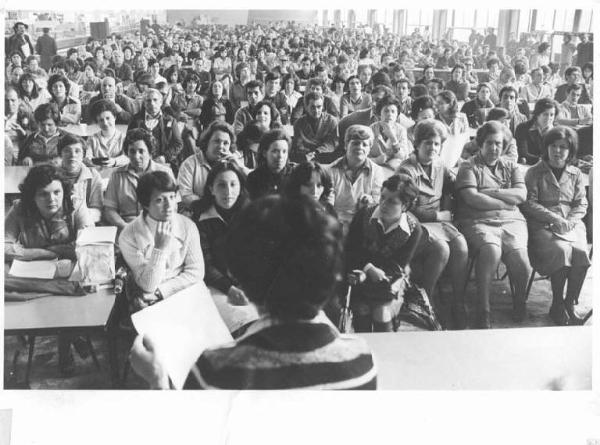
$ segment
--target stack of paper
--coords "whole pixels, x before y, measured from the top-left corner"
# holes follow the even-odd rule
[[[216,307],[205,284],[201,282],[154,305],[148,307],[132,315],[131,319],[138,334],[150,337],[154,344],[157,352],[175,388],[181,389],[194,363],[205,349],[219,346],[233,341],[231,336]]]
[[[87,284],[103,284],[111,281],[115,275],[114,246],[117,230],[117,228],[112,226],[106,226],[104,227],[89,227],[80,231],[76,242],[76,251],[78,262],[78,267],[81,277],[80,281]]]
[[[55,277],[57,265],[57,260],[22,261],[14,259],[8,274],[14,277],[42,279],[52,279]]]

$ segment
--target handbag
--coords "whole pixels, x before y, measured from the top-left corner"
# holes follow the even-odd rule
[[[410,281],[408,277],[404,277],[405,283],[402,306],[398,314],[393,320],[395,331],[402,321],[407,322],[417,327],[432,331],[437,331],[442,329],[441,325],[430,303],[429,299],[425,290],[419,286]]]

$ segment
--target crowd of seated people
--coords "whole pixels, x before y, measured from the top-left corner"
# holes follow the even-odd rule
[[[235,275],[227,248],[243,209],[268,196],[309,197],[322,213],[338,221],[345,239],[347,270],[361,270],[365,280],[353,289],[356,331],[391,331],[398,311],[390,283],[407,276],[425,290],[445,329],[491,328],[491,283],[501,260],[506,266],[513,291],[513,313],[516,323],[526,319],[526,287],[532,268],[552,281],[551,319],[560,325],[580,323],[575,307],[589,263],[586,240],[587,200],[583,174],[590,171],[592,154],[590,137],[577,138],[580,131],[591,135],[593,64],[574,54],[559,67],[549,61],[547,42],[514,42],[505,49],[491,40],[473,38],[467,44],[448,39],[432,42],[420,35],[362,34],[357,30],[299,28],[281,24],[271,28],[259,25],[230,27],[208,25],[189,29],[173,26],[151,28],[146,35],[113,35],[55,57],[47,73],[17,51],[6,56],[5,165],[33,166],[24,184],[40,184],[7,212],[5,258],[60,256],[40,221],[67,220],[67,212],[86,212],[81,221],[118,227],[118,249],[130,271],[131,310],[139,310],[203,278],[228,328],[237,335],[260,316],[250,302],[262,301],[257,289],[244,289],[251,280]],[[473,320],[468,321],[464,294],[472,262],[478,295]],[[464,135],[465,145],[458,147],[457,164],[444,165],[441,154]],[[48,204],[44,195],[71,192],[83,210],[69,202]],[[74,136],[73,128],[81,123],[98,126],[97,133],[84,137]],[[445,269],[450,277],[452,292],[445,296],[438,283]],[[267,301],[271,314],[286,313],[276,302]],[[103,184],[98,172],[107,172],[108,182]],[[387,296],[370,300],[371,293]],[[257,266],[257,273],[273,273]]]

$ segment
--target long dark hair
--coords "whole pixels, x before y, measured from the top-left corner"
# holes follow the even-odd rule
[[[47,186],[55,180],[60,181],[63,189],[63,196],[62,209],[64,215],[71,215],[74,210],[72,199],[72,185],[70,181],[66,180],[61,171],[57,166],[50,164],[41,164],[31,168],[23,182],[18,186],[21,193],[21,212],[26,225],[32,226],[42,218],[35,202],[35,195],[38,190]]]
[[[33,76],[29,73],[25,73],[20,76],[18,83],[18,94],[20,98],[27,97],[31,99],[35,99],[39,97],[39,89],[37,85]],[[26,92],[22,85],[25,80],[31,80],[33,83],[33,88],[30,96],[27,92]]]
[[[323,189],[319,202],[323,203],[333,190],[333,185],[331,177],[329,174],[319,163],[311,161],[305,161],[294,167],[289,177],[285,191],[288,196],[293,197],[297,197],[301,195],[299,188],[309,182],[313,174],[315,173],[319,175]]]
[[[204,189],[204,193],[201,199],[194,202],[191,206],[193,220],[197,221],[201,214],[211,208],[215,203],[214,195],[210,191],[210,189],[214,184],[218,175],[227,171],[233,171],[237,176],[240,183],[240,194],[231,210],[237,211],[242,208],[248,201],[248,196],[246,188],[246,176],[235,162],[223,160],[224,161],[218,161],[211,169],[208,175]]]

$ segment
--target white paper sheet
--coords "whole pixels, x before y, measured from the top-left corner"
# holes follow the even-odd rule
[[[14,259],[9,272],[9,275],[16,277],[26,278],[49,279],[54,278],[56,272],[57,260],[22,261]]]
[[[77,245],[86,245],[104,243],[114,243],[116,238],[117,228],[114,226],[101,226],[97,227],[88,227],[80,231],[78,235],[77,241]]]
[[[141,335],[148,335],[154,342],[173,384],[176,389],[181,389],[191,368],[203,351],[207,348],[214,347],[233,341],[231,336],[216,307],[206,286],[201,282],[131,316],[136,331]]]
[[[448,168],[453,168],[459,160],[464,146],[470,139],[468,132],[460,134],[448,136],[442,147],[440,155],[443,164]]]

